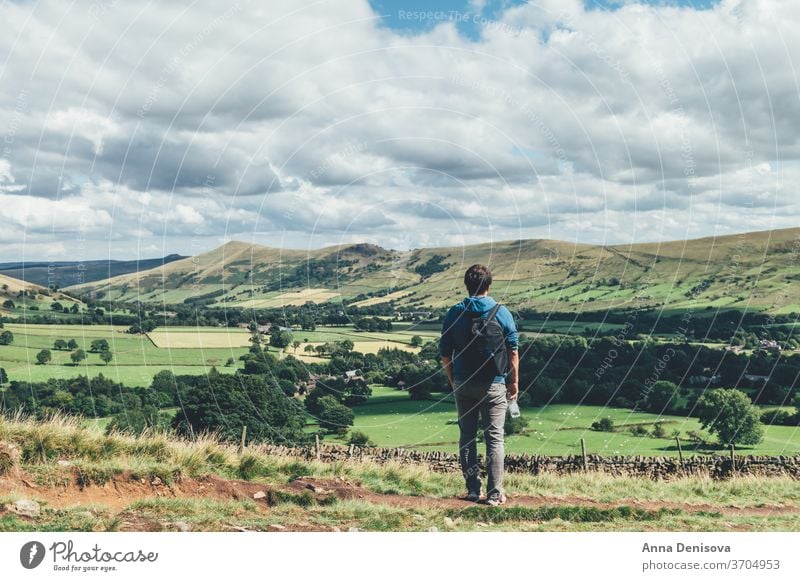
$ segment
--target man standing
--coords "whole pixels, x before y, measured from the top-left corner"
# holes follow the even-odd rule
[[[486,492],[486,503],[492,505],[504,504],[506,498],[503,488],[504,456],[504,426],[508,402],[518,397],[518,337],[513,318],[509,310],[489,296],[492,274],[488,267],[476,263],[466,271],[464,281],[468,296],[450,309],[444,319],[440,347],[443,366],[455,396],[460,431],[459,458],[467,489],[466,500],[477,501],[481,498],[480,469],[478,465],[476,439],[480,416],[484,429],[488,480]]]

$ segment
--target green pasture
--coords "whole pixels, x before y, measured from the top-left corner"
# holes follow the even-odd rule
[[[100,374],[130,386],[149,385],[154,375],[163,370],[170,370],[177,374],[203,374],[215,366],[221,373],[232,372],[242,364],[238,359],[248,348],[199,349],[159,349],[145,336],[125,333],[126,327],[105,325],[27,325],[16,323],[6,323],[5,328],[14,334],[14,344],[0,347],[0,367],[5,368],[11,380],[42,381],[52,378],[68,378],[80,375],[96,376]],[[57,351],[52,346],[56,339],[75,340],[80,348],[87,352],[87,359],[78,365],[73,365],[70,356],[71,350]],[[97,339],[107,339],[114,357],[110,364],[106,365],[100,359],[99,354],[89,352],[91,342]],[[52,361],[46,365],[37,365],[36,354],[43,349],[51,349]],[[224,366],[231,356],[236,363],[230,367]]]
[[[702,431],[697,419],[637,412],[627,409],[585,405],[556,404],[541,408],[523,409],[523,415],[531,422],[526,433],[506,437],[506,452],[553,455],[580,454],[580,439],[584,438],[588,452],[605,455],[678,455],[672,431],[680,431],[681,445],[685,455],[699,453],[687,436],[688,431]],[[373,386],[373,395],[367,403],[354,408],[355,422],[353,429],[366,433],[377,446],[404,447],[432,450],[457,451],[458,433],[455,407],[450,397],[421,401],[412,401],[406,392],[383,386]],[[800,454],[800,429],[782,426],[766,426],[763,442],[755,447],[741,447],[741,453],[754,454]],[[642,425],[651,431],[654,423],[663,422],[667,438],[634,436],[627,430],[636,425]],[[604,417],[612,417],[618,430],[611,433],[590,430],[591,424]]]

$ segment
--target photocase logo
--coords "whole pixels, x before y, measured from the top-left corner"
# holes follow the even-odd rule
[[[27,569],[33,569],[39,566],[45,557],[45,548],[43,544],[37,541],[30,541],[23,545],[20,551],[20,561],[23,567]]]

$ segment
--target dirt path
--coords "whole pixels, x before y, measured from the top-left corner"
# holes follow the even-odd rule
[[[10,494],[45,502],[49,507],[61,509],[79,507],[104,506],[114,512],[123,512],[135,501],[153,498],[198,498],[220,500],[254,500],[259,510],[268,511],[273,504],[280,501],[280,494],[311,495],[319,501],[331,498],[359,500],[370,503],[406,508],[458,509],[476,505],[454,497],[439,498],[375,493],[357,484],[341,479],[300,478],[286,485],[278,487],[241,480],[230,480],[211,475],[199,478],[181,478],[167,485],[158,478],[142,480],[129,473],[124,473],[101,485],[80,486],[76,478],[62,486],[37,486],[24,473],[0,478],[0,495]],[[711,512],[729,516],[763,516],[800,513],[800,507],[792,505],[781,505],[750,507],[721,506],[662,501],[643,501],[635,499],[623,499],[617,502],[601,502],[579,496],[511,495],[506,506],[513,507],[577,506],[604,509],[625,506],[646,510],[679,509],[688,513]]]

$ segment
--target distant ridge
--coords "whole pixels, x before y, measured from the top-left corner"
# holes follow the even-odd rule
[[[315,302],[341,302],[355,306],[373,306],[388,302],[400,309],[427,309],[447,306],[462,293],[463,270],[473,263],[487,263],[495,273],[492,294],[511,306],[547,312],[578,312],[627,309],[638,307],[673,309],[739,309],[779,313],[800,312],[800,227],[657,243],[598,245],[542,239],[496,241],[456,247],[420,248],[401,252],[366,243],[346,244],[310,250],[284,249],[234,241],[193,257],[176,260],[146,271],[135,272],[70,287],[72,293],[113,300],[153,302],[172,304],[198,302],[220,307],[271,308]]]
[[[92,282],[109,278],[119,275],[149,270],[187,257],[176,254],[171,254],[163,258],[135,260],[102,260],[45,262],[41,261],[0,263],[0,273],[16,279],[46,287],[61,288],[85,282]]]

